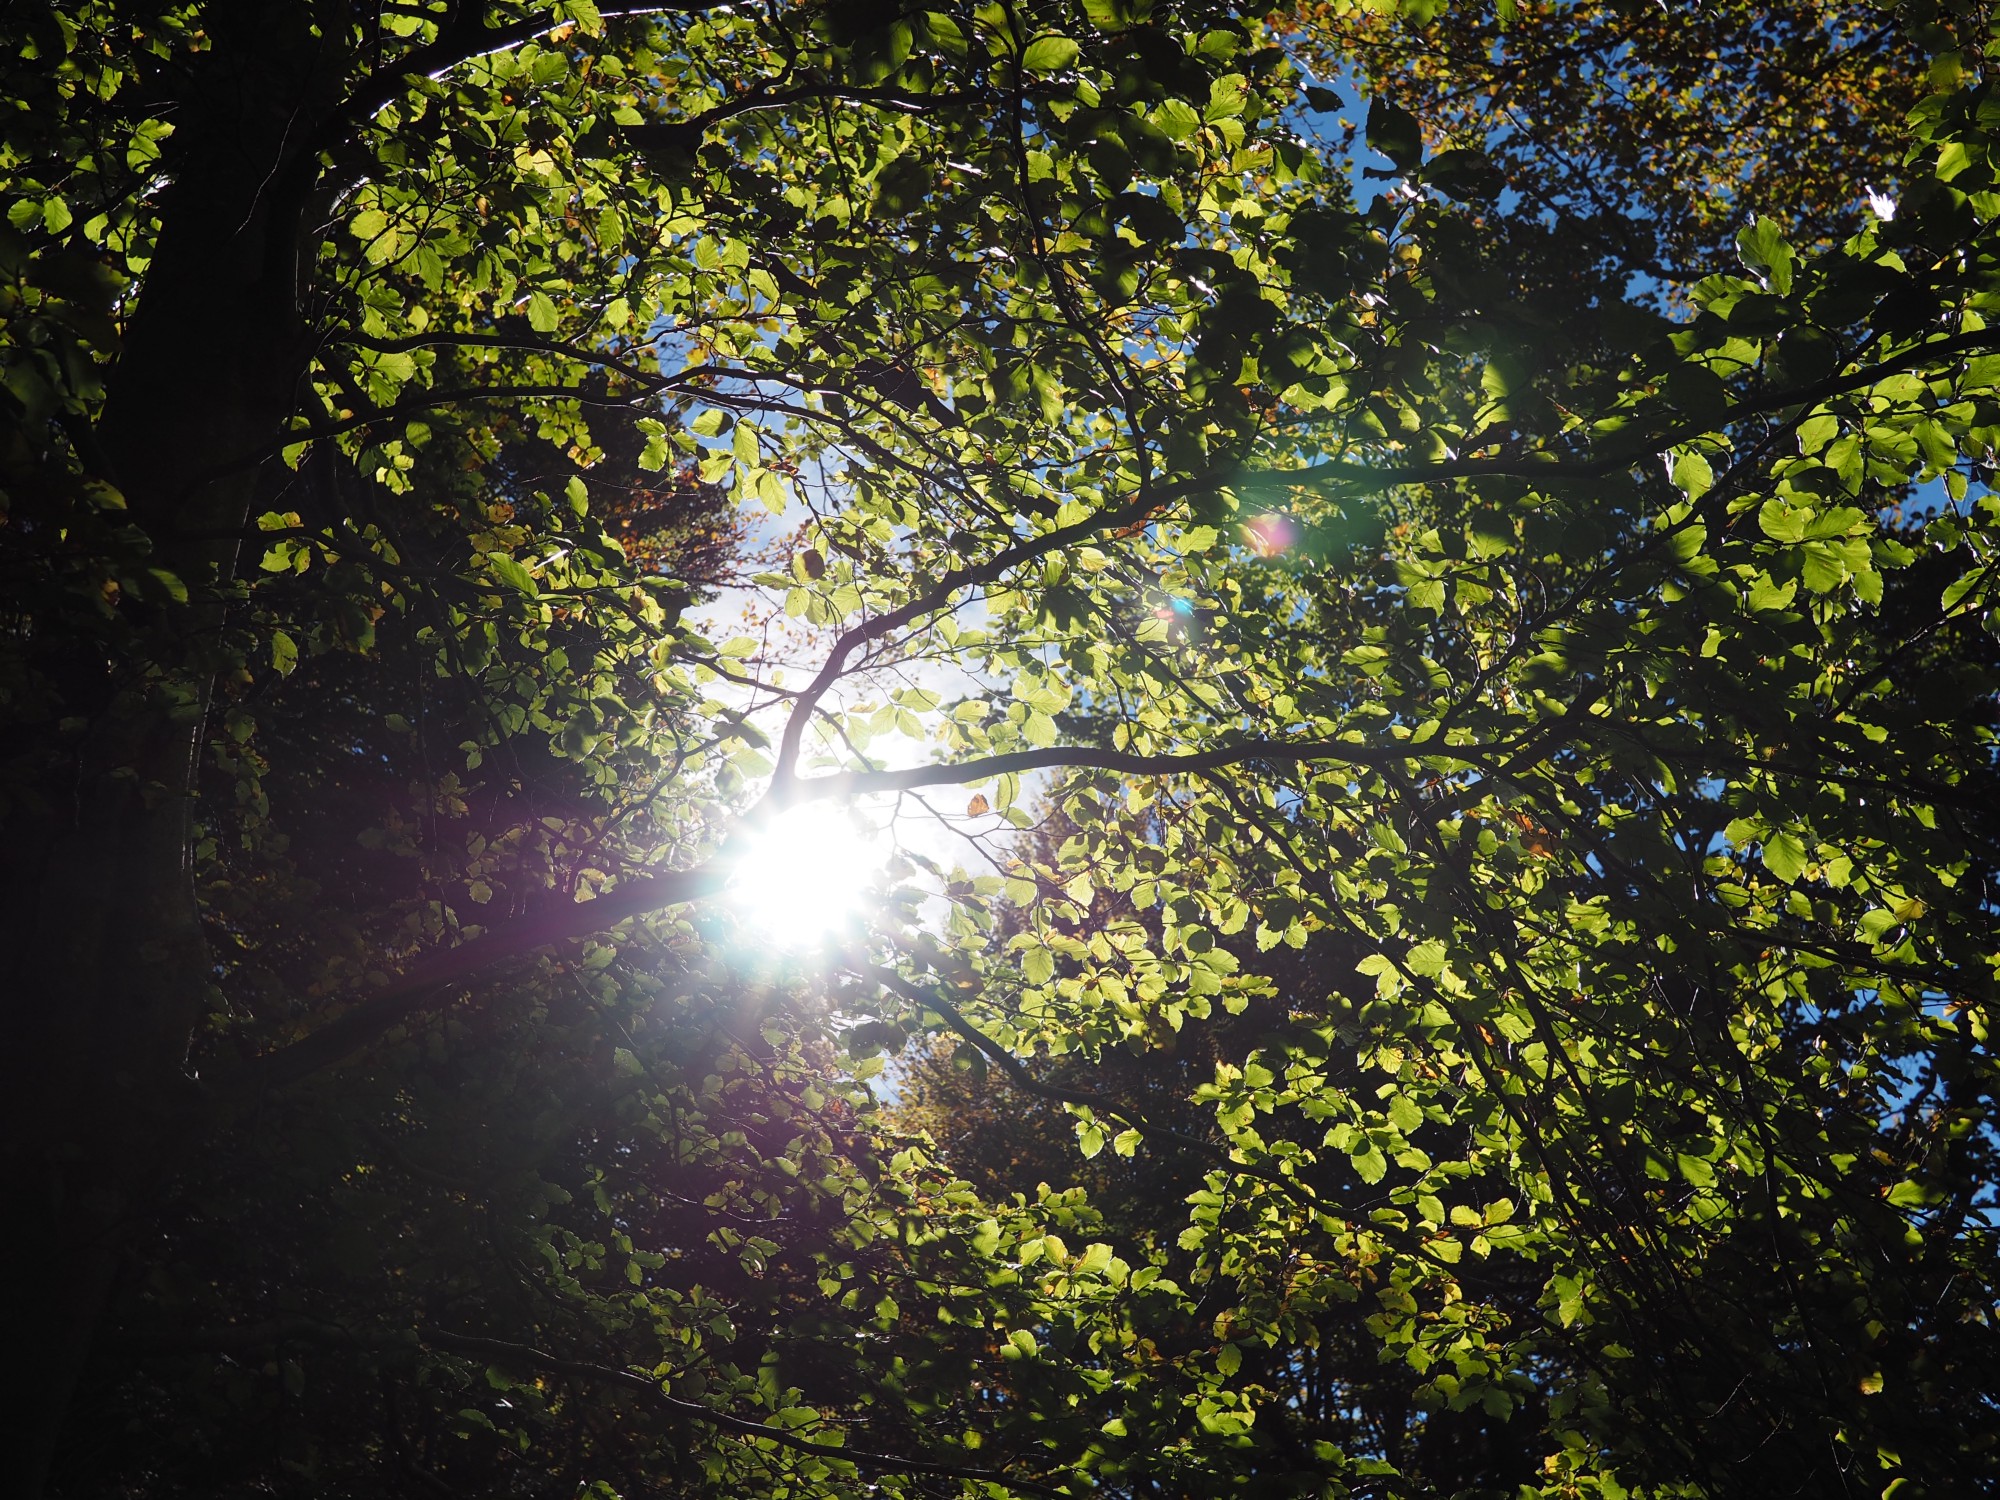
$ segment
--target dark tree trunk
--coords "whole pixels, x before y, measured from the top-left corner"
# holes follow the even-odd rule
[[[48,1483],[68,1405],[128,1242],[195,1136],[195,1088],[185,1069],[189,1040],[214,990],[191,870],[193,778],[237,548],[258,480],[258,457],[270,450],[295,403],[309,357],[298,313],[299,185],[333,103],[320,80],[338,77],[299,5],[227,8],[211,31],[216,46],[178,107],[160,241],[114,373],[92,453],[154,544],[154,558],[186,584],[187,603],[124,602],[111,648],[80,654],[74,642],[51,637],[40,648],[66,688],[65,714],[85,721],[72,756],[48,781],[40,807],[8,809],[6,895],[0,914],[1,1121],[13,1231],[0,1240],[10,1325],[0,1404],[10,1430],[0,1442],[0,1493],[34,1498]]]

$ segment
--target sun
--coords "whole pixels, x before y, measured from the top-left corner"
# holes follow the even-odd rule
[[[744,835],[747,841],[728,885],[728,899],[747,927],[764,938],[788,948],[810,947],[857,923],[872,884],[890,854],[887,837],[852,810],[823,803],[808,803],[785,811]]]

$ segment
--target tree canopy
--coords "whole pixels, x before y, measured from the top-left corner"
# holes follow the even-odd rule
[[[2000,432],[2000,112],[1980,7],[1301,4],[1271,15],[1203,0],[770,0],[770,4],[69,0],[0,18],[10,107],[0,128],[0,803],[9,837],[4,926],[8,1484],[21,1495],[981,1496],[1946,1494],[1994,1485],[1996,703]],[[813,848],[800,817],[845,808],[908,833],[886,857]]]

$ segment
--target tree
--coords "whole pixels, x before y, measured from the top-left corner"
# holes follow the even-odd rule
[[[40,1232],[10,1241],[16,1488],[91,1491],[962,1493],[1409,1493],[1498,1479],[1557,1494],[1980,1483],[1993,1463],[1962,1403],[1991,1388],[1991,895],[1994,199],[1982,57],[1937,60],[1893,217],[1832,244],[1744,215],[1740,275],[1705,265],[1677,322],[1634,302],[1562,215],[1505,234],[1386,106],[1370,128],[1403,180],[1363,208],[1293,110],[1300,84],[1268,30],[1215,7],[318,7],[77,5],[7,21],[10,69],[6,487],[9,1173]],[[966,785],[1010,821],[1040,772],[1073,826],[1035,873],[946,880],[938,918],[907,890],[814,965],[744,964],[716,904],[745,837],[797,803]],[[1072,1109],[1080,1147],[1185,1190],[1185,1219],[1057,1187],[984,1197],[880,1113],[866,1081],[902,1037],[949,1032],[987,1076]],[[812,654],[701,636],[686,611],[718,566],[713,489],[813,516],[787,571],[767,574]],[[1492,1439],[1488,1468],[1353,1422],[1305,1368],[1326,1343],[1402,1365],[1379,1384]],[[115,1444],[60,1440],[102,1412]],[[633,471],[680,476],[638,504]]]

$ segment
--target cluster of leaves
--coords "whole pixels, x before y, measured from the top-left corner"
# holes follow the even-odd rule
[[[1274,1361],[1262,1421],[1287,1427],[1301,1410],[1297,1351],[1353,1337],[1359,1291],[1371,1340],[1420,1376],[1429,1408],[1513,1417],[1508,1447],[1554,1486],[1716,1490],[1864,1467],[1886,1484],[1949,1489],[1990,1460],[1934,1420],[1945,1385],[1991,1381],[1990,1119],[1992,622],[1990,284],[1980,87],[1942,90],[1918,112],[1902,213],[1814,257],[1759,220],[1739,236],[1744,270],[1690,287],[1691,318],[1670,328],[1575,307],[1564,342],[1534,351],[1502,343],[1448,209],[1413,201],[1390,226],[1411,274],[1380,292],[1395,380],[1359,353],[1337,419],[1297,418],[1324,458],[1282,449],[1246,496],[1282,497],[1309,563],[1256,561],[1280,526],[1182,539],[1174,579],[1207,628],[1170,634],[1174,711],[1128,711],[1117,671],[1079,679],[1118,746],[1180,756],[1202,782],[1136,781],[1064,804],[1079,827],[1012,896],[1036,905],[982,974],[977,1024],[1007,1048],[1051,1059],[1038,1077],[1077,1112],[1086,1155],[1109,1139],[1118,1088],[1079,1086],[1072,1063],[1212,1023],[1205,988],[1260,1026],[1193,1096],[1215,1109],[1206,1144],[1230,1163],[1199,1190],[1179,1248],[1213,1255],[1233,1327]],[[1132,1080],[1121,1152],[1147,1139],[1133,1119],[1182,1067],[1160,1060]],[[1330,1441],[1380,1387],[1350,1370],[1319,1431]],[[1107,887],[1154,917],[1069,930]],[[926,1108],[925,1122],[982,1160],[977,1114]],[[1344,551],[1365,505],[1387,530],[1379,556]],[[960,914],[968,949],[994,940],[972,907]],[[1092,598],[1101,622],[1131,607],[1107,588]],[[1431,1483],[1468,1482],[1459,1455]],[[954,1097],[932,1069],[919,1095]]]
[[[8,1282],[41,1296],[9,1375],[27,1481],[66,1493],[1421,1494],[1481,1487],[1609,1497],[1990,1481],[1981,1393],[1993,1389],[1994,600],[2000,357],[1994,89],[1978,49],[1939,54],[1905,135],[1889,135],[1895,61],[1978,32],[1970,12],[1896,27],[1785,9],[1689,65],[1676,23],[1635,6],[1249,21],[1219,5],[1057,4],[150,6],[84,0],[3,23],[13,98],[0,164],[6,719],[8,1164],[48,1231],[9,1249]],[[721,902],[739,830],[797,801],[968,785],[976,817],[1053,824],[1004,869],[891,901],[849,945],[796,964],[748,953]],[[693,611],[756,505],[809,517],[792,566],[756,580],[807,644],[706,640]],[[1290,46],[1401,93],[1370,113],[1395,185],[1358,206],[1339,145],[1303,133]],[[1646,261],[1573,191],[1627,201],[1657,171],[1693,210],[1642,214]],[[1898,153],[1894,220],[1848,218],[1834,180]],[[1626,282],[1691,264],[1670,319]],[[916,1037],[900,1079],[908,1108],[886,1119],[870,1082]],[[1435,102],[1441,67],[1459,68],[1498,104]],[[1506,214],[1480,184],[1493,160],[1534,212]],[[1770,104],[1819,148],[1740,125]]]
[[[1904,117],[1922,95],[1930,56],[1948,51],[1956,27],[1978,44],[1977,19],[1934,8],[1898,14],[1869,3],[1704,4],[1670,10],[1636,3],[1509,3],[1471,9],[1433,4],[1391,7],[1318,0],[1288,8],[1282,24],[1302,61],[1328,83],[1358,83],[1379,116],[1369,144],[1404,171],[1425,142],[1438,151],[1423,180],[1465,202],[1483,205],[1495,232],[1510,217],[1561,222],[1575,254],[1651,279],[1663,293],[1700,277],[1750,216],[1772,216],[1802,245],[1831,246],[1862,226],[1871,192],[1892,205],[1904,180],[1900,131]],[[1339,111],[1340,95],[1315,89],[1315,103]],[[1779,140],[1811,143],[1801,150],[1770,149]]]

